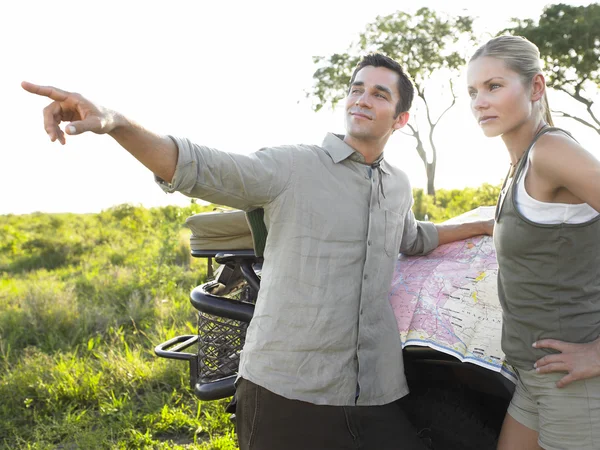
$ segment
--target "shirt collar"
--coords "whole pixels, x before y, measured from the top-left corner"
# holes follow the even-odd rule
[[[323,141],[322,146],[336,164],[346,159],[348,159],[365,165],[372,166],[366,163],[363,155],[355,150],[344,141],[344,135],[329,133],[328,132]],[[389,175],[389,171],[386,166],[387,163],[385,161],[382,153],[374,163],[380,162],[380,168],[384,173]]]

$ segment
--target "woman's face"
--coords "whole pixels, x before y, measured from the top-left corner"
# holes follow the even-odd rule
[[[469,95],[471,99],[471,110],[479,125],[487,137],[499,136],[517,129],[533,117],[533,104],[530,91],[524,84],[520,75],[507,67],[504,61],[496,58],[484,56],[471,61],[468,66],[467,77]]]

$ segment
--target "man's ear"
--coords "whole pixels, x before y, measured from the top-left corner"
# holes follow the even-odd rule
[[[533,77],[532,82],[531,101],[535,102],[536,101],[540,100],[543,96],[545,92],[546,87],[546,83],[543,74],[539,73]]]
[[[410,117],[410,116],[409,112],[401,112],[395,120],[393,127],[394,131],[403,128],[407,123]]]

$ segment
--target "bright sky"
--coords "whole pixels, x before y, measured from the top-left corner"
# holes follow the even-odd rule
[[[509,18],[518,13],[522,17],[538,18],[547,0],[520,1],[518,9],[479,0],[416,0],[408,3],[395,0],[305,0],[300,3],[270,0],[242,0],[222,1],[190,0],[164,1],[103,0],[99,2],[23,1],[0,4],[0,40],[2,47],[0,78],[1,118],[4,143],[0,152],[0,168],[5,187],[0,195],[0,213],[59,212],[95,212],[123,202],[148,206],[189,203],[189,199],[179,194],[166,195],[153,183],[152,175],[109,137],[93,135],[67,137],[67,146],[50,142],[42,126],[42,109],[48,102],[20,89],[21,80],[77,91],[103,105],[122,112],[153,131],[188,137],[196,142],[233,152],[248,153],[271,144],[320,143],[326,131],[344,133],[341,110],[313,112],[304,92],[312,86],[313,56],[343,52],[375,16],[393,13],[401,6],[410,14],[423,5],[452,14],[468,14],[477,18],[477,28],[494,33],[506,26]],[[437,127],[438,157],[437,187],[454,188],[500,182],[508,166],[508,157],[500,140],[484,138],[470,114],[464,82],[458,85],[459,101]],[[414,187],[426,187],[425,173],[411,138],[395,133],[386,147],[386,159],[407,171]],[[573,131],[584,145],[599,147],[597,134],[570,120],[560,124]],[[561,0],[571,5],[592,3]]]

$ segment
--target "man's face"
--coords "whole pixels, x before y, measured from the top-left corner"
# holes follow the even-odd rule
[[[350,87],[346,102],[346,128],[347,136],[360,141],[387,140],[394,130],[402,128],[408,120],[408,112],[404,112],[396,116],[396,106],[400,98],[398,87],[399,74],[385,67],[366,66],[359,71]]]

